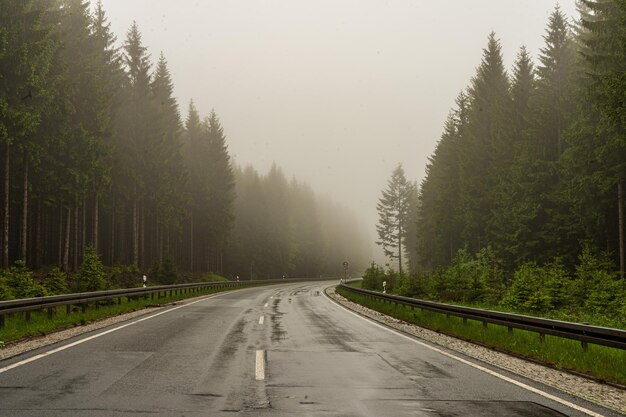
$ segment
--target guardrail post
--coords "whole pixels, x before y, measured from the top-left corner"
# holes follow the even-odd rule
[[[81,306],[82,313],[85,313],[87,308],[87,303],[82,303]]]
[[[49,320],[50,319],[52,319],[54,315],[55,311],[55,307],[49,307],[47,310]]]
[[[3,314],[0,314],[0,329],[3,329],[5,324],[5,318]]]
[[[151,292],[151,300],[154,300],[154,292]]]
[[[539,333],[540,342],[542,345],[545,341],[545,334],[543,333]]]
[[[584,352],[585,350],[585,353],[588,349],[588,342],[584,341],[581,341],[581,346]]]
[[[67,304],[66,307],[66,315],[70,315],[71,311],[71,304]]]
[[[28,323],[30,321],[31,317],[30,311],[26,311],[25,314],[25,319]]]
[[[122,303],[122,297],[118,297],[117,299],[118,301],[118,305],[121,305]]]
[[[509,326],[508,329],[508,333],[511,334],[513,333],[513,328]]]

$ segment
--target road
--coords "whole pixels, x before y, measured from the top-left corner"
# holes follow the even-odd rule
[[[581,416],[588,415],[425,346],[347,311],[323,295],[322,290],[328,283],[318,282],[254,288],[224,293],[178,306],[91,333],[11,359],[0,362],[0,416],[107,416],[395,416]],[[505,376],[603,415],[615,415],[605,410],[498,370]]]

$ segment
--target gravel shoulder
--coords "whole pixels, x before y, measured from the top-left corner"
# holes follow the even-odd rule
[[[326,294],[341,305],[362,315],[401,331],[412,335],[429,342],[455,351],[538,382],[613,410],[626,414],[626,390],[604,384],[566,372],[545,366],[449,336],[388,316],[353,302],[336,293],[334,286],[326,289]]]

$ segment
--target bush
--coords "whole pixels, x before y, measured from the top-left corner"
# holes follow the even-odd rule
[[[545,270],[532,262],[521,265],[514,274],[512,285],[503,301],[503,304],[517,310],[537,312],[547,310],[550,305],[550,298],[544,290],[543,282],[545,274]]]
[[[387,292],[394,292],[396,289],[396,284],[399,279],[398,274],[392,270],[385,270],[374,263],[373,262],[365,272],[363,278],[362,288],[377,291],[383,291],[383,282],[386,282],[386,288]]]
[[[109,289],[109,283],[99,256],[94,248],[91,245],[86,248],[84,259],[76,275],[76,287],[79,292],[99,291]]]
[[[178,277],[177,273],[176,268],[170,256],[166,256],[161,263],[155,263],[150,270],[148,276],[148,280],[154,282],[165,285],[173,284],[177,282]]]
[[[55,267],[47,274],[43,282],[43,285],[47,292],[52,295],[63,294],[69,293],[69,287],[68,282],[67,275],[63,272],[57,267]]]
[[[143,283],[139,270],[135,265],[115,265],[110,268],[108,275],[111,286],[118,288],[130,288],[141,287]]]
[[[16,299],[39,297],[48,295],[46,289],[32,278],[32,272],[27,269],[24,261],[16,261],[15,266],[0,272],[0,283],[0,287],[5,287],[5,289],[0,288],[0,296],[4,296],[10,298],[18,298]]]

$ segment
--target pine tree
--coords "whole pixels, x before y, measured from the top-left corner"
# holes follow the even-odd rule
[[[469,100],[465,92],[461,92],[456,99],[457,106],[449,115],[444,127],[444,131],[426,167],[426,176],[420,187],[419,198],[419,208],[417,232],[417,249],[420,267],[426,269],[449,264],[456,252],[464,246],[462,235],[462,214],[460,210],[460,157],[461,143],[467,123]]]
[[[204,171],[207,178],[208,191],[206,212],[209,220],[210,246],[214,258],[211,264],[216,267],[208,269],[222,273],[223,254],[228,237],[233,225],[233,203],[235,198],[234,189],[234,176],[226,143],[224,132],[216,113],[212,111],[205,124],[206,133],[208,137],[207,150],[209,158],[206,162]]]
[[[398,271],[402,276],[402,256],[406,246],[407,233],[410,227],[411,216],[409,211],[412,205],[412,198],[415,192],[414,185],[406,179],[404,171],[401,165],[399,165],[393,172],[386,189],[382,191],[382,196],[377,205],[377,209],[379,216],[379,222],[377,226],[377,232],[380,240],[375,242],[382,247],[385,255],[391,259],[398,259]]]
[[[19,252],[19,257],[26,258],[25,235],[27,227],[28,187],[29,189],[28,167],[38,152],[39,143],[29,138],[39,126],[41,117],[45,107],[52,99],[45,86],[49,81],[49,69],[58,44],[52,33],[59,20],[58,7],[55,1],[26,2],[14,0],[7,0],[0,3],[0,48],[0,116],[0,142],[3,146],[3,194],[2,249],[1,266],[8,267],[10,262],[9,246],[11,153],[13,143],[21,144],[18,154],[22,157],[24,178],[21,238],[22,242]]]
[[[495,204],[493,193],[500,175],[507,168],[504,155],[509,154],[512,143],[507,135],[508,123],[507,112],[510,107],[509,88],[509,81],[502,62],[501,47],[493,31],[489,36],[487,47],[483,52],[482,60],[469,90],[470,104],[467,124],[463,132],[463,139],[461,143],[460,168],[460,190],[463,221],[463,237],[470,249],[477,250],[486,245],[487,237],[485,233],[490,216]]]

